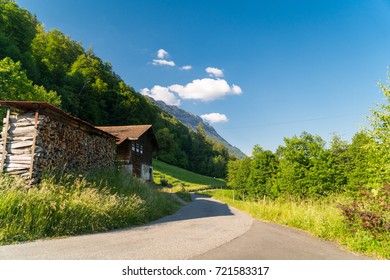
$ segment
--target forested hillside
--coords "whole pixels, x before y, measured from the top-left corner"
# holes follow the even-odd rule
[[[94,54],[92,49],[85,50],[81,44],[73,40],[58,30],[46,31],[41,23],[28,11],[20,7],[14,2],[10,0],[0,0],[0,100],[26,100],[45,101],[61,108],[69,113],[95,125],[111,125],[152,124],[160,147],[157,157],[165,162],[206,175],[224,178],[229,157],[227,150],[221,145],[216,144],[206,138],[204,132],[199,133],[191,131],[176,119],[157,107],[127,84],[114,72],[113,67],[109,62],[105,62]]]

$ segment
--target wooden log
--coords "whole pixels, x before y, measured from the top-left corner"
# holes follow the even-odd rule
[[[18,148],[14,148],[11,143],[6,145],[8,146],[8,148],[6,154],[31,154],[31,147]],[[39,151],[43,150],[41,149],[43,148],[39,147]],[[2,149],[2,145],[0,145],[0,150]]]
[[[26,155],[28,156],[22,155],[9,155],[9,153],[6,157],[5,161],[8,163],[21,162],[29,162],[31,159],[31,155]]]
[[[18,142],[31,141],[33,140],[33,136],[32,135],[30,136],[18,136],[12,137],[14,136],[9,136],[7,140],[8,142],[12,141],[13,142]]]
[[[13,161],[30,161],[31,159],[31,153],[30,155],[20,154],[7,154],[6,159],[7,160],[12,162]]]
[[[22,119],[16,118],[18,119],[12,119],[11,117],[10,121],[10,125],[13,126],[18,126],[18,127],[20,126],[29,125],[33,126],[34,124],[34,119]]]
[[[7,149],[12,148],[10,149],[15,149],[29,147],[31,148],[33,141],[22,141],[24,142],[19,142],[7,144]]]
[[[22,163],[9,163],[8,165],[7,163],[6,169],[7,171],[15,169],[27,169],[28,171],[29,167],[29,163],[26,164]]]
[[[23,136],[24,135],[30,135],[34,132],[35,128],[34,126],[28,126],[24,127],[11,127],[8,131],[9,134],[14,136],[19,135]]]
[[[6,171],[9,173],[13,175],[25,176],[24,174],[28,174],[26,175],[30,174],[28,173],[28,169],[13,169],[15,170]]]

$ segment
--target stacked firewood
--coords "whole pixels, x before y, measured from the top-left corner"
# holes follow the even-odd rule
[[[40,177],[43,171],[49,169],[64,169],[68,171],[83,171],[98,167],[113,166],[115,158],[115,139],[82,130],[82,127],[76,128],[45,115],[41,122],[36,140],[36,145],[41,148],[40,151],[35,153],[34,169],[37,177]]]
[[[3,170],[9,173],[20,175],[24,177],[28,177],[30,173],[30,168],[32,161],[31,154],[32,156],[32,148],[35,131],[35,113],[25,113],[18,116],[12,114],[9,119],[8,126],[6,128],[6,118],[3,122],[4,126],[1,134],[0,149],[0,157],[3,161],[4,166]],[[7,135],[6,143],[5,156],[2,156],[3,146],[5,141],[4,136]],[[37,128],[40,128],[43,116],[38,118]],[[36,146],[35,152],[39,152],[41,148]]]
[[[92,129],[87,129],[82,125],[77,126],[69,124],[45,115],[39,115],[35,129],[35,113],[24,113],[10,117],[7,133],[4,125],[0,141],[0,158],[4,159],[4,165],[3,170],[9,173],[23,176],[35,182],[39,181],[44,171],[49,170],[62,169],[66,171],[76,171],[80,172],[98,167],[113,166],[115,159],[115,139]],[[7,142],[4,158],[2,156],[4,137],[7,134]],[[32,153],[34,153],[34,159],[32,159]],[[4,120],[3,125],[7,122]]]

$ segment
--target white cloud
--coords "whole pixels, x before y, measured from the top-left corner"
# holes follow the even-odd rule
[[[231,87],[226,81],[222,79],[217,79],[205,78],[203,79],[196,79],[184,86],[176,84],[168,87],[169,91],[176,93],[183,99],[192,99],[204,101],[210,101],[222,98],[227,95],[237,95],[242,93],[241,88],[235,85]]]
[[[147,87],[141,90],[141,94],[149,96],[156,100],[159,100],[164,102],[168,105],[173,105],[178,106],[180,105],[180,101],[174,93],[170,92],[168,88],[157,85],[155,85],[150,91]]]
[[[215,113],[209,113],[211,114],[207,114],[201,115],[201,118],[206,121],[210,123],[224,123],[228,122],[228,119],[226,115],[225,114]]]
[[[179,69],[184,70],[191,70],[192,68],[192,66],[190,65],[187,65],[183,66]]]
[[[208,67],[204,70],[212,77],[220,78],[224,76],[223,71],[220,69],[212,67]]]
[[[162,59],[153,59],[153,60],[152,64],[155,65],[162,65],[171,66],[171,67],[175,66],[175,63],[173,61],[169,61]]]
[[[242,89],[238,86],[233,84],[232,89],[232,93],[235,94],[239,95],[242,94]]]
[[[159,49],[157,52],[157,57],[160,59],[164,59],[164,58],[169,56],[169,54],[166,50],[162,49]]]

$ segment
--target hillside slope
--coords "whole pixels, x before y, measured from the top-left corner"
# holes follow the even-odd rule
[[[84,49],[81,43],[75,41],[69,36],[56,29],[46,31],[43,24],[27,10],[20,7],[16,2],[9,0],[0,0],[0,100],[44,101],[61,108],[62,110],[94,125],[100,126],[152,124],[159,145],[158,158],[177,166],[205,175],[219,177],[225,177],[227,163],[229,159],[228,151],[221,145],[215,145],[203,136],[191,130],[175,118],[161,109],[132,88],[115,72],[112,63],[104,61],[94,53],[92,48]],[[0,119],[5,114],[4,109],[0,107]]]

